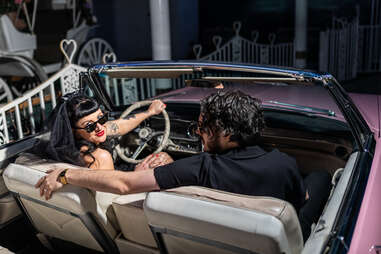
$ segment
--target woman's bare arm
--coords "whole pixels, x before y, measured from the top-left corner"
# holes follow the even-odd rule
[[[132,115],[126,119],[119,119],[112,121],[107,122],[106,125],[107,131],[107,135],[112,136],[122,136],[126,134],[137,127],[141,122],[150,117],[154,115],[160,114],[165,107],[165,105],[162,101],[158,100],[154,100],[149,107],[147,111],[133,115]]]

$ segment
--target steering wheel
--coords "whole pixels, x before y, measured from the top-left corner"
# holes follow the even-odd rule
[[[115,148],[119,156],[125,161],[131,163],[138,163],[142,161],[144,159],[138,160],[136,159],[138,156],[144,149],[147,145],[148,142],[153,138],[155,133],[154,132],[146,137],[140,137],[140,138],[142,142],[135,151],[132,156],[133,157],[127,157],[125,154],[125,149],[120,147],[119,143]],[[169,117],[164,108],[161,113],[164,117],[165,125],[165,129],[163,134],[163,138],[161,139],[160,144],[154,153],[159,153],[167,144],[170,131],[170,122]],[[141,101],[133,104],[129,107],[121,114],[120,118],[124,118],[128,115],[133,111],[141,107],[143,107],[151,104],[153,102],[151,101]]]

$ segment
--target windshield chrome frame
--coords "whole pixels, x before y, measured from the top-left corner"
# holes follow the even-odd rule
[[[274,82],[284,78],[284,81],[291,79],[303,85],[307,85],[313,83],[317,83],[327,89],[338,106],[342,114],[349,125],[358,147],[363,151],[366,137],[372,135],[371,130],[356,107],[351,99],[331,74],[321,74],[313,72],[289,68],[283,68],[272,66],[260,66],[241,64],[224,63],[216,62],[194,61],[151,61],[147,62],[132,62],[109,64],[101,65],[97,65],[89,69],[89,73],[93,80],[97,80],[97,88],[106,91],[98,82],[101,82],[97,74],[100,72],[106,72],[113,69],[125,69],[147,71],[154,69],[157,70],[163,69],[176,71],[176,69],[183,69],[188,72],[190,68],[197,72],[201,72],[204,70],[236,71],[261,74],[266,75],[274,75]],[[113,105],[107,93],[103,98],[108,101],[109,105]],[[328,110],[327,114],[334,114]]]

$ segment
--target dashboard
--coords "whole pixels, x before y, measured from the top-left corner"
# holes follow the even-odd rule
[[[170,118],[170,134],[166,151],[169,152],[182,153],[195,154],[201,152],[201,142],[199,137],[196,133],[197,126],[197,122],[188,120],[178,119],[174,119]],[[152,117],[147,121],[146,127],[153,129],[158,133],[162,133],[164,129],[164,119],[161,117]],[[156,141],[159,144],[161,140],[160,134]]]

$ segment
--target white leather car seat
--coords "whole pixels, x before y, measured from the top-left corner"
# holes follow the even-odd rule
[[[1,228],[5,226],[9,223],[16,219],[21,215],[21,211],[18,206],[15,200],[9,192],[5,184],[2,176],[3,172],[4,171],[0,170],[0,228]]]
[[[63,188],[53,194],[51,199],[47,201],[39,195],[39,189],[33,187],[41,177],[45,175],[47,170],[58,168],[80,168],[73,165],[46,160],[30,154],[24,154],[17,159],[16,162],[8,165],[3,175],[5,183],[8,188],[20,202],[24,209],[27,215],[37,231],[49,236],[75,243],[88,248],[109,253],[119,253],[118,249],[113,240],[118,233],[106,215],[106,209],[102,209],[97,203],[94,193],[87,189],[69,185],[64,186]]]
[[[268,197],[260,197],[240,195],[199,187],[182,187],[165,191],[149,193],[144,204],[144,210],[162,253],[258,253],[265,254],[284,253],[299,254],[303,247],[302,233],[297,215],[292,205],[285,201]]]
[[[152,233],[148,225],[148,221],[143,210],[143,203],[146,197],[147,193],[139,193],[135,194],[124,195],[114,199],[112,205],[116,215],[122,233],[122,237],[116,238],[116,243],[123,254],[124,253],[160,253]]]

